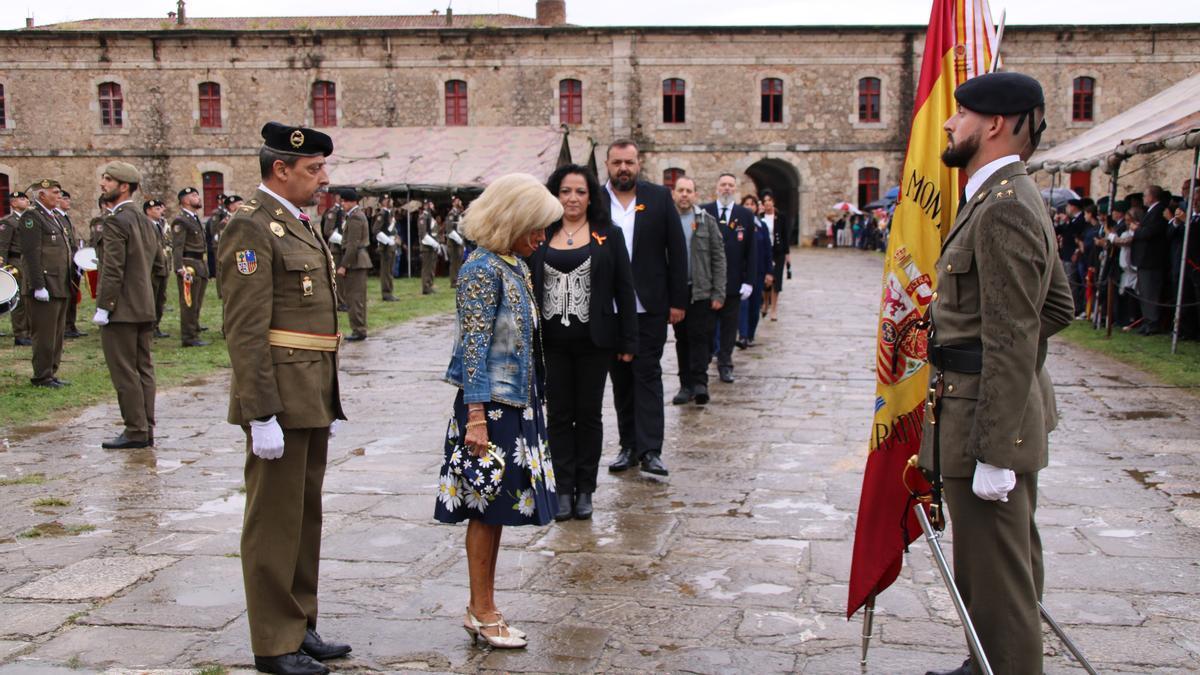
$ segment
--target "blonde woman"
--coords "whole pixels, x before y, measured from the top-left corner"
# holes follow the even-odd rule
[[[457,326],[454,349],[445,379],[459,388],[448,427],[435,518],[442,523],[469,521],[465,538],[471,594],[463,625],[476,643],[481,640],[497,648],[524,648],[528,642],[524,633],[508,625],[494,600],[495,571],[503,526],[546,525],[554,518],[556,505],[555,484],[543,413],[538,354],[537,316],[529,269],[520,258],[530,256],[545,239],[545,227],[562,217],[563,207],[536,178],[523,174],[511,174],[494,181],[466,212],[461,226],[465,236],[478,244],[460,271],[456,290]]]

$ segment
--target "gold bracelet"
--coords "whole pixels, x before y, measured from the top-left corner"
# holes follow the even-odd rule
[[[482,425],[486,426],[487,422],[486,420],[477,420],[475,421],[468,421],[466,425],[467,430],[473,427]]]

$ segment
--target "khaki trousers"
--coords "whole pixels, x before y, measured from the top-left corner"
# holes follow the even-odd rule
[[[366,285],[368,269],[348,269],[341,285],[343,298],[348,307],[348,317],[353,335],[367,335],[367,290]]]
[[[972,478],[944,478],[944,490],[953,528],[953,557],[955,581],[978,633],[985,653],[996,675],[1026,675],[1043,672],[1043,653],[1041,623],[1038,605],[1043,589],[1042,547],[1034,519],[1037,496],[1037,472],[1017,475],[1017,484],[1005,503],[980,500],[972,493]]]
[[[155,420],[156,384],[151,350],[154,326],[152,322],[136,323],[111,323],[100,328],[100,342],[113,386],[116,391],[121,415],[125,426],[124,433],[129,440],[142,441],[152,439]]]
[[[318,609],[317,599],[322,521],[321,494],[327,459],[329,428],[284,429],[284,455],[277,460],[264,460],[252,454],[250,430],[246,428],[246,460],[245,469],[246,503],[241,544],[241,557],[253,654],[257,656],[276,656],[298,651],[307,627],[316,628]]]
[[[35,384],[48,382],[54,379],[59,367],[62,355],[68,299],[53,297],[47,302],[36,301],[32,296],[22,297],[22,302],[28,302],[31,328],[33,374],[31,380]]]
[[[34,301],[31,296],[21,296],[19,299],[16,307],[10,312],[11,316],[11,321],[14,338],[24,339],[28,339],[31,331],[29,313],[29,306]]]
[[[463,261],[464,246],[448,240],[446,245],[448,258],[450,286],[454,288],[457,288],[457,277]]]
[[[393,269],[397,254],[397,246],[379,246],[380,260],[380,268],[379,273],[381,293],[381,297],[385,299],[393,297],[394,287]]]
[[[208,278],[194,276],[191,289],[192,304],[189,308],[186,303],[184,293],[184,281],[182,276],[176,275],[178,288],[181,331],[181,339],[184,344],[195,341],[200,340],[200,316]]]
[[[422,246],[420,250],[421,252],[421,285],[423,294],[428,294],[433,292],[433,283],[438,257],[435,249],[431,247]]]

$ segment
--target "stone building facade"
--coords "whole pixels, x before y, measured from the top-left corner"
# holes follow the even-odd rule
[[[0,181],[16,189],[44,176],[58,177],[85,211],[98,194],[97,175],[106,160],[120,156],[144,169],[144,193],[172,200],[183,186],[245,193],[257,184],[258,130],[266,119],[356,127],[414,127],[466,122],[469,126],[557,126],[569,122],[572,139],[592,138],[603,148],[615,137],[633,137],[644,147],[646,177],[660,183],[671,169],[689,174],[708,195],[723,170],[743,176],[744,190],[771,187],[806,241],[819,229],[827,206],[844,199],[855,202],[898,183],[923,45],[924,27],[793,27],[597,28],[566,25],[564,2],[538,1],[536,18],[490,15],[244,19],[122,19],[85,21],[0,32],[0,81],[4,121],[0,129]],[[1059,142],[1200,70],[1200,25],[1148,26],[1010,26],[1002,48],[1007,68],[1027,72],[1044,82],[1049,100],[1047,144]],[[1188,171],[1184,157],[1168,157],[1127,165],[1122,193],[1158,181],[1175,190]],[[1072,121],[1079,77],[1092,81],[1091,121]],[[1108,193],[1107,176],[1075,177],[1096,195]]]

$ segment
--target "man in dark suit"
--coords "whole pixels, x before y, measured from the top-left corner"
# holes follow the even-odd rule
[[[668,325],[683,320],[687,303],[687,249],[678,213],[668,189],[638,179],[641,167],[638,147],[632,140],[616,140],[609,146],[606,163],[609,181],[601,195],[615,225],[622,230],[632,263],[638,320],[638,350],[632,363],[613,361],[611,372],[621,449],[617,460],[608,467],[611,472],[622,472],[639,462],[643,471],[664,477],[668,472],[661,459],[664,431],[664,402],[661,363]]]
[[[1144,192],[1144,199],[1148,206],[1142,220],[1133,227],[1132,262],[1137,270],[1137,289],[1144,321],[1140,331],[1144,336],[1159,333],[1161,310],[1159,303],[1168,266],[1169,250],[1168,226],[1164,213],[1166,207],[1165,192],[1160,186],[1150,185]]]
[[[718,373],[722,382],[730,383],[734,381],[732,355],[737,336],[740,302],[751,296],[756,269],[754,226],[754,214],[744,207],[736,203],[737,179],[732,173],[722,173],[717,182],[717,201],[705,204],[702,208],[716,218],[724,241],[727,274],[726,279],[726,297],[717,317],[720,340],[718,351]]]
[[[1076,315],[1081,316],[1084,311],[1084,284],[1077,271],[1077,262],[1082,256],[1082,237],[1087,228],[1086,219],[1083,210],[1085,203],[1082,199],[1071,199],[1066,206],[1067,221],[1060,226],[1055,227],[1059,245],[1059,256],[1071,286]]]

